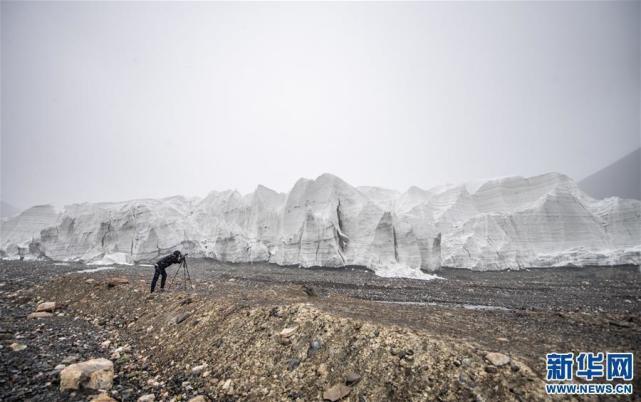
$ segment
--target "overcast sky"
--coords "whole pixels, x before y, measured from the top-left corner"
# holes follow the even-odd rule
[[[641,140],[641,2],[439,3],[124,3],[1,2],[2,199],[22,208],[39,203],[65,203],[167,196],[177,194],[202,196],[211,190],[235,189],[249,193],[258,183],[287,192],[299,177],[315,177],[324,172],[332,172],[354,185],[374,185],[404,190],[412,184],[422,187],[486,177],[537,174],[558,170],[579,180],[639,147]]]

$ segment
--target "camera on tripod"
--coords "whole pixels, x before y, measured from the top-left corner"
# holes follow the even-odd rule
[[[170,288],[172,287],[176,279],[181,272],[182,274],[182,286],[185,291],[189,290],[194,288],[190,275],[188,268],[187,259],[188,253],[186,253],[181,255],[181,260],[179,266],[170,283]]]

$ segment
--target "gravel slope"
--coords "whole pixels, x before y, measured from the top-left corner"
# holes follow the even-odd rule
[[[641,343],[641,277],[637,267],[556,269],[493,273],[447,270],[438,274],[445,280],[425,281],[376,277],[366,270],[301,269],[261,264],[223,264],[206,260],[192,260],[189,265],[195,288],[189,295],[176,289],[151,296],[147,294],[152,267],[137,266],[85,273],[76,272],[90,268],[81,264],[58,265],[48,262],[0,262],[1,359],[0,390],[1,400],[86,400],[92,392],[60,393],[55,367],[67,358],[107,357],[115,362],[116,374],[112,396],[119,400],[134,400],[150,392],[159,399],[186,398],[202,393],[214,400],[320,400],[330,386],[344,382],[346,375],[357,374],[361,377],[344,400],[522,400],[543,399],[544,354],[554,351],[635,351]],[[54,317],[38,320],[25,318],[39,301],[55,301],[62,307]],[[486,352],[499,352],[512,358],[509,364],[497,368],[486,360]],[[107,280],[115,276],[129,279],[127,284],[108,288]],[[283,329],[296,327],[294,334],[284,340],[279,334]],[[15,352],[9,345],[22,343],[28,348]],[[207,367],[195,373],[192,369],[205,363]],[[185,319],[176,325],[176,318],[186,314]],[[114,356],[117,347],[125,349]]]

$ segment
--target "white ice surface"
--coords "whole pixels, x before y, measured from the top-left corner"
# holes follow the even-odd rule
[[[116,269],[112,266],[99,266],[99,267],[88,269],[80,270],[76,272],[78,273],[91,273],[108,270],[111,270]]]
[[[444,266],[477,270],[520,269],[530,267],[635,264],[641,263],[641,201],[615,198],[596,200],[584,194],[570,178],[561,174],[550,173],[533,177],[508,177],[439,186],[428,190],[412,187],[403,193],[372,187],[354,187],[335,176],[324,174],[314,180],[300,179],[288,193],[279,193],[262,186],[246,196],[234,191],[212,192],[202,199],[181,197],[135,200],[113,203],[89,203],[68,205],[61,213],[48,206],[34,207],[2,223],[0,246],[5,258],[33,259],[45,256],[55,260],[87,262],[100,265],[125,264],[157,258],[177,249],[196,257],[209,257],[231,262],[269,262],[286,265],[342,267],[352,265],[365,266],[382,276],[430,279],[429,272]]]

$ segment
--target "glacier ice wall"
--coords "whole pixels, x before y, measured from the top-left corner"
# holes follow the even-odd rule
[[[271,262],[283,265],[342,267],[352,265],[367,266],[382,275],[390,276],[433,271],[443,266],[481,270],[518,269],[528,267],[634,264],[641,263],[641,201],[615,198],[596,200],[584,194],[570,178],[561,174],[552,173],[528,178],[512,177],[436,187],[426,191],[414,186],[403,193],[374,187],[353,187],[336,176],[324,174],[314,180],[300,179],[286,195],[261,186],[247,196],[234,191],[212,192],[203,198],[176,197],[109,203],[72,204],[59,213],[49,206],[37,206],[3,222],[0,234],[0,252],[6,258],[29,258],[46,257],[58,260],[97,261],[114,254],[136,261],[152,259],[178,248],[191,254],[233,262]]]

